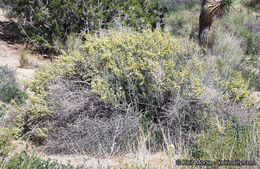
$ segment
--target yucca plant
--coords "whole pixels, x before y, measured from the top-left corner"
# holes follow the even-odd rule
[[[202,6],[199,23],[199,40],[201,45],[206,45],[207,41],[207,29],[208,31],[211,27],[213,23],[215,16],[221,13],[227,13],[235,9],[235,7],[239,4],[240,0],[203,0],[202,2]]]

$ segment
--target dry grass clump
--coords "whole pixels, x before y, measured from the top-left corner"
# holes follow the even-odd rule
[[[27,69],[38,66],[38,64],[35,58],[33,58],[30,56],[30,52],[25,50],[20,54],[19,63],[20,61],[20,68],[24,68]]]

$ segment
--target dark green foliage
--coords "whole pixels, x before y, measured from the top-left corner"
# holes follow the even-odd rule
[[[120,20],[123,24],[140,29],[150,26],[154,28],[158,25],[163,26],[162,18],[166,9],[158,0],[128,0],[124,1],[118,0],[101,0],[97,1],[93,0],[59,0],[47,1],[39,0],[41,1],[18,0],[4,0],[5,3],[11,6],[14,13],[20,20],[26,31],[27,32],[21,31],[30,41],[39,43],[37,44],[45,48],[54,48],[53,44],[56,41],[64,42],[68,34],[72,32],[81,33],[79,32],[86,31],[88,32],[102,28],[112,27],[114,20]]]
[[[26,93],[22,91],[22,90],[18,88],[17,84],[12,84],[8,83],[6,84],[1,88],[0,93],[0,97],[1,97],[3,101],[8,103],[12,101],[10,100],[13,100],[19,104],[25,103],[24,102],[24,100],[28,98],[27,97]]]

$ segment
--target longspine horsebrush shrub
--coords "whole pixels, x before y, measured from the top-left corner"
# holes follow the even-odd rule
[[[68,133],[62,136],[61,140],[70,137],[76,138],[80,136],[76,132],[70,133],[67,130],[65,120],[70,120],[73,115],[75,124],[86,127],[87,131],[91,131],[96,130],[95,125],[97,121],[101,122],[98,117],[104,117],[104,111],[106,116],[107,121],[103,121],[102,124],[110,123],[110,128],[100,125],[99,128],[102,132],[112,129],[117,115],[125,118],[124,112],[129,110],[137,116],[142,116],[142,125],[161,122],[169,128],[174,129],[176,136],[177,131],[175,126],[180,124],[182,130],[199,132],[205,124],[204,116],[213,116],[215,111],[214,100],[218,100],[225,99],[220,104],[230,101],[238,110],[241,102],[249,103],[250,99],[246,83],[240,75],[235,76],[231,79],[223,79],[222,74],[210,65],[210,77],[205,68],[205,60],[195,57],[191,58],[191,54],[195,52],[194,48],[199,47],[192,43],[185,43],[183,39],[176,39],[171,36],[170,32],[166,32],[156,29],[155,31],[145,30],[141,32],[126,30],[117,31],[112,30],[93,35],[87,34],[86,40],[81,49],[77,52],[67,52],[57,57],[52,65],[38,70],[34,79],[30,86],[36,95],[29,95],[29,104],[25,110],[24,120],[29,122],[26,127],[30,130],[37,124],[37,128],[30,135],[38,138],[42,144],[48,137],[51,144],[52,136],[57,136],[54,132],[49,135],[52,129],[46,122],[46,119],[52,119],[49,124],[58,122],[57,119],[65,119],[61,122],[65,124],[61,129],[57,128],[57,132],[63,130]],[[216,97],[211,97],[205,100],[204,97],[212,94],[204,88],[211,86],[217,93]],[[71,105],[75,98],[83,99],[82,104],[72,109]],[[71,153],[70,147],[64,144],[58,148],[55,146],[54,151],[61,151],[66,150]],[[101,143],[104,135],[100,135],[100,144],[105,147],[104,151],[110,152],[112,150],[107,147],[110,143],[106,142]],[[54,84],[58,85],[58,90],[50,90]],[[82,147],[84,142],[75,142],[77,146]],[[70,87],[74,85],[82,87],[71,90]],[[63,103],[64,100],[72,99],[70,104],[67,102]],[[58,141],[47,146],[49,146],[58,145]],[[85,120],[89,121],[88,125],[83,125]],[[76,93],[84,89],[80,96]],[[59,105],[54,104],[61,103],[63,107],[60,109]],[[91,106],[88,104],[92,104],[95,111],[91,110]],[[59,86],[59,81],[66,84]],[[79,119],[79,115],[87,118]],[[93,140],[88,140],[90,146]],[[68,84],[68,88],[61,87]],[[76,128],[70,128],[69,130],[76,130]],[[236,77],[241,77],[237,82]],[[140,124],[135,119],[135,124]],[[88,147],[88,151],[94,147]],[[67,91],[62,92],[63,88]],[[232,109],[229,105],[226,107]],[[121,127],[126,126],[123,123]],[[122,147],[116,147],[121,150]],[[191,47],[192,51],[188,51]],[[102,106],[94,107],[103,104]],[[97,118],[92,119],[92,116]],[[110,116],[114,118],[109,119]]]
[[[183,50],[178,40],[173,38],[169,32],[163,32],[159,30],[152,31],[150,30],[144,30],[142,33],[134,31],[126,32],[117,32],[113,31],[104,35],[86,35],[86,41],[81,52],[73,56],[69,53],[65,53],[57,58],[47,73],[44,69],[37,71],[35,78],[30,87],[36,92],[36,96],[30,96],[31,102],[36,104],[32,104],[27,112],[31,119],[30,124],[36,124],[37,120],[49,115],[48,106],[48,89],[52,80],[56,78],[71,78],[76,77],[83,80],[86,83],[90,85],[92,92],[96,94],[101,100],[115,108],[130,104],[141,112],[147,112],[151,118],[155,118],[157,110],[171,97],[181,93],[189,97],[200,97],[203,91],[200,87],[200,82],[199,77],[192,76],[192,74],[200,73],[198,67],[186,66],[182,66],[183,59],[179,57]]]

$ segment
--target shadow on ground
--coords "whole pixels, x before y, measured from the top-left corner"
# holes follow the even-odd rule
[[[18,28],[18,24],[13,21],[0,21],[0,40],[4,41],[10,44],[18,43],[22,43],[23,41],[23,39],[20,33],[20,30]]]

